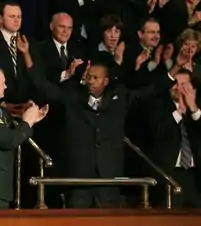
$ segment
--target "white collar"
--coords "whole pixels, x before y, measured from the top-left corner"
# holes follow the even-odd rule
[[[176,109],[180,108],[179,107],[179,103],[175,101],[173,101],[175,106],[176,106]]]
[[[107,48],[106,47],[102,41],[98,46],[98,50],[101,51],[105,51],[109,52]]]
[[[10,45],[10,40],[12,36],[16,36],[17,34],[17,32],[11,33],[6,30],[2,28],[1,27],[1,31],[4,38],[8,45]]]
[[[53,38],[53,40],[55,44],[57,49],[60,50],[61,46],[64,46],[66,50],[67,46],[67,42],[63,44],[59,43],[56,39]]]
[[[93,105],[95,101],[101,102],[102,97],[96,98],[91,95],[90,94],[88,103],[90,106],[94,106]]]

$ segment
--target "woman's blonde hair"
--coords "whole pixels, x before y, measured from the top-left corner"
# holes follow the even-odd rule
[[[201,49],[201,34],[200,32],[190,28],[188,28],[184,30],[180,35],[177,40],[177,44],[180,49],[182,45],[186,40],[190,40],[197,41],[198,45],[197,43],[197,51],[198,53]]]

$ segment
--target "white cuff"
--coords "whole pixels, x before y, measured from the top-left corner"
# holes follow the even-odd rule
[[[68,76],[70,75],[66,76],[66,71],[62,71],[60,78],[60,82],[62,82],[68,79],[69,79],[70,76]]]
[[[201,116],[201,111],[199,108],[197,111],[191,114],[192,119],[195,121],[199,120]]]
[[[156,69],[158,65],[157,64],[155,61],[150,61],[148,64],[148,69],[150,72]]]
[[[173,60],[172,59],[168,59],[165,63],[165,65],[168,71],[169,70],[172,68],[173,64]]]
[[[182,116],[176,109],[173,113],[172,111],[172,114],[177,124],[182,120]]]
[[[175,80],[168,71],[168,76],[172,81],[176,81]]]

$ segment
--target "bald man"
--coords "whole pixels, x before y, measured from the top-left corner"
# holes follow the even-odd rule
[[[79,42],[72,40],[73,24],[73,19],[69,14],[62,12],[53,15],[50,24],[51,36],[46,40],[41,43],[40,48],[41,53],[46,73],[46,78],[51,82],[57,85],[60,85],[64,82],[68,82],[73,79],[80,81],[80,77],[82,76],[82,71],[84,71],[84,54]],[[54,160],[57,159],[58,153],[63,150],[62,131],[64,130],[63,115],[63,110],[61,105],[61,108],[56,107],[51,107],[46,121],[41,125],[37,135],[41,141],[41,145],[44,149],[48,151]],[[57,208],[61,207],[60,202],[53,200],[53,204],[47,203],[51,207]],[[51,192],[50,197],[58,197],[55,193],[53,196]],[[57,205],[54,205],[55,201]]]

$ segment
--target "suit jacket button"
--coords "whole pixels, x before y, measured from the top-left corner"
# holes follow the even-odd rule
[[[96,132],[100,132],[100,129],[98,128],[96,128]]]
[[[100,145],[99,144],[95,144],[96,149],[97,148],[100,148]]]

